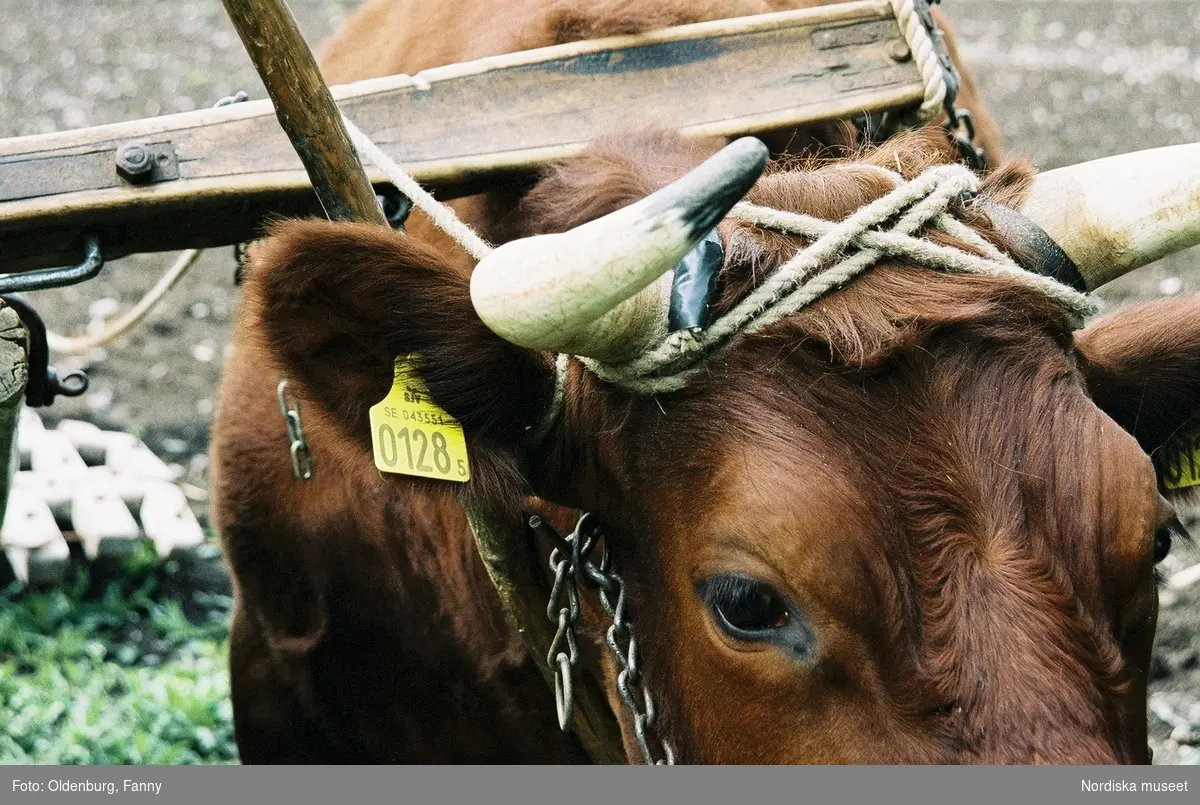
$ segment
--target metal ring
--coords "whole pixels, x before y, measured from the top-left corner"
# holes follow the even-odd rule
[[[556,706],[560,729],[564,731],[570,729],[573,719],[573,691],[571,670],[569,659],[566,654],[560,652],[556,657],[557,664],[554,670],[554,674]]]
[[[290,446],[290,450],[294,474],[294,477],[299,480],[309,480],[312,476],[312,458],[303,442],[299,441],[293,441]],[[302,469],[300,457],[301,452],[304,454],[304,464]]]

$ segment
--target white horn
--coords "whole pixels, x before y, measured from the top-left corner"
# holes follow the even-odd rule
[[[1200,243],[1200,143],[1153,149],[1092,161],[1039,174],[1021,211],[1048,233],[1075,262],[1090,291],[1166,255]]]
[[[564,233],[536,236],[506,243],[481,260],[472,274],[471,295],[476,312],[488,327],[509,342],[533,349],[563,352],[614,361],[630,358],[657,333],[664,333],[672,269],[708,233],[749,190],[766,167],[768,148],[753,137],[733,142],[680,179],[640,201]]]

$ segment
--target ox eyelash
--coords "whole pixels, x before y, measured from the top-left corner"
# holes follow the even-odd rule
[[[1163,558],[1170,555],[1181,545],[1185,546],[1189,550],[1194,550],[1197,544],[1194,537],[1177,517],[1161,527],[1168,532],[1171,538],[1171,544]],[[1160,591],[1166,587],[1169,578],[1157,562],[1152,570],[1155,587]]]

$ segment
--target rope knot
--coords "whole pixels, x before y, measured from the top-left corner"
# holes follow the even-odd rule
[[[1091,298],[1049,278],[1027,272],[947,211],[954,204],[979,191],[980,178],[963,164],[933,166],[909,182],[893,172],[896,188],[836,223],[809,215],[767,208],[743,201],[735,205],[727,217],[804,239],[808,243],[732,309],[703,329],[674,332],[638,357],[618,365],[579,357],[594,374],[633,394],[652,395],[683,389],[703,368],[703,362],[737,335],[756,332],[796,313],[832,291],[843,287],[885,257],[896,257],[939,270],[1016,278],[1025,281],[1064,307],[1078,323],[1098,308]],[[387,174],[390,180],[443,230],[476,259],[483,259],[493,248],[456,216],[453,210],[437,201],[346,118],[342,118],[357,149]],[[532,433],[535,442],[546,437],[562,404],[568,355],[558,355],[556,383],[548,413]],[[932,226],[967,244],[975,253],[944,246],[916,236],[927,226]],[[912,0],[892,0],[905,9],[907,17],[898,17],[908,30],[913,30]]]
[[[681,355],[692,355],[701,352],[703,348],[698,339],[698,335],[703,331],[699,328],[691,328],[671,333],[668,337],[668,344]]]

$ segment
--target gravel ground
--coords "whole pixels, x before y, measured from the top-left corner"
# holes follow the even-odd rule
[[[1191,0],[946,0],[946,10],[958,28],[965,52],[1005,133],[1007,148],[1047,168],[1136,149],[1200,140],[1200,5]],[[0,137],[33,134],[200,108],[242,88],[258,99],[266,95],[218,1],[143,0],[0,0]],[[91,390],[81,399],[59,401],[47,415],[86,418],[104,427],[137,430],[162,455],[186,468],[185,480],[204,490],[207,483],[207,435],[236,298],[230,249],[209,252],[138,331],[82,360],[59,360],[59,369],[86,366],[92,378]],[[1154,674],[1151,724],[1158,763],[1200,763],[1200,584],[1164,595]],[[95,280],[82,286],[39,294],[36,298],[51,328],[68,335],[83,332],[135,302],[169,263],[171,255],[147,255],[114,262]],[[1102,292],[1112,307],[1160,295],[1200,292],[1200,251],[1194,249],[1119,281]],[[310,42],[323,40],[358,3],[353,0],[289,0]],[[1185,550],[1167,560],[1169,573],[1200,559]]]

